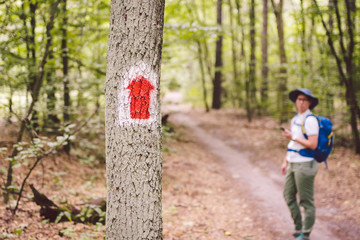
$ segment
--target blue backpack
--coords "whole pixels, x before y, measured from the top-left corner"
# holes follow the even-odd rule
[[[318,163],[324,162],[327,169],[328,167],[327,162],[326,162],[329,155],[333,147],[334,137],[334,135],[332,131],[332,127],[333,125],[331,121],[325,117],[319,116],[313,115],[315,114],[313,114],[307,115],[302,124],[302,131],[304,135],[305,138],[308,139],[308,137],[305,131],[305,120],[310,116],[314,116],[317,120],[319,124],[319,128],[318,143],[317,147],[314,151],[308,148],[299,150],[299,151],[294,150],[290,150],[290,151],[294,151],[305,157],[313,157]]]

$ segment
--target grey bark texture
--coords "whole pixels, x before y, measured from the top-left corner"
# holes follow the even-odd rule
[[[162,239],[161,196],[162,192],[161,179],[162,175],[161,142],[161,122],[159,90],[160,82],[160,68],[165,0],[111,0],[110,33],[108,43],[107,66],[107,74],[105,87],[106,115],[106,164],[107,188],[106,239]],[[121,114],[128,114],[130,102],[127,87],[129,79],[140,76],[144,76],[151,82],[154,88],[150,103],[150,119],[129,119]]]

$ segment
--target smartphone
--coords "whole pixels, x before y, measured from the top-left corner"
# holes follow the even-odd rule
[[[281,131],[285,131],[285,128],[283,127],[279,127]]]

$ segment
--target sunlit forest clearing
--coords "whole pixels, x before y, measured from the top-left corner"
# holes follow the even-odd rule
[[[290,214],[282,197],[283,178],[280,169],[288,143],[281,135],[280,126],[288,128],[296,110],[288,95],[291,90],[308,87],[320,102],[312,113],[329,118],[334,123],[335,147],[328,160],[328,169],[321,163],[315,181],[315,198],[317,218],[312,239],[357,239],[360,233],[360,148],[359,125],[360,41],[358,1],[352,0],[211,0],[124,1],[96,0],[0,0],[0,182],[0,239],[104,239],[108,231],[107,239],[140,239],[124,235],[140,232],[143,239],[161,239],[152,234],[162,235],[164,239],[289,239],[292,233]],[[111,235],[117,229],[104,221],[110,216],[112,224],[124,229],[122,237]]]

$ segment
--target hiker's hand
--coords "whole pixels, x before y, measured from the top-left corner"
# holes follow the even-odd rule
[[[290,140],[292,139],[292,134],[288,129],[284,129],[286,130],[282,131],[282,135],[286,138]]]
[[[287,163],[288,165],[287,161],[284,161],[281,167],[282,174],[285,175],[286,173]]]

